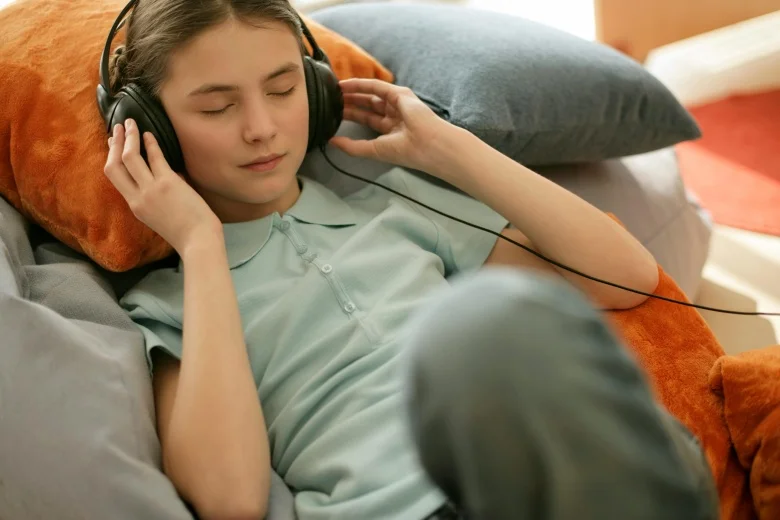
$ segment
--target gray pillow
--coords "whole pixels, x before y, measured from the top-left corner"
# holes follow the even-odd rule
[[[192,518],[159,467],[159,444],[156,439],[150,380],[145,361],[142,335],[116,303],[110,287],[89,264],[63,246],[42,246],[34,250],[27,238],[28,223],[0,197],[0,281],[0,336],[0,518],[17,519],[59,518],[63,520],[91,518],[183,520]]]
[[[344,4],[312,12],[311,18],[352,40],[374,56],[395,75],[397,84],[408,86],[441,116],[456,125],[467,129],[503,153],[524,164],[543,165],[593,161],[647,152],[700,137],[698,125],[663,84],[633,60],[602,44],[587,41],[559,30],[517,17],[459,6],[395,3]]]
[[[156,432],[151,380],[144,353],[143,336],[118,303],[113,287],[92,262],[60,243],[44,241],[37,246],[28,239],[35,231],[6,201],[0,198],[0,419],[0,519],[33,519],[192,520],[193,516],[161,470],[160,447]],[[273,473],[268,520],[291,520],[295,518],[291,492],[279,477]]]

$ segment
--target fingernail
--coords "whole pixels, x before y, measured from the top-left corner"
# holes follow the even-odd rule
[[[133,128],[133,122],[131,119],[127,119],[125,122],[126,127],[129,131],[130,130]]]
[[[113,129],[113,133],[116,134],[122,126],[121,124],[116,124]]]

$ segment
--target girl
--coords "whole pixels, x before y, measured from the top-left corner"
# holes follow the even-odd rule
[[[272,466],[294,492],[296,512],[300,519],[585,519],[716,518],[707,467],[693,438],[654,404],[642,375],[602,322],[594,305],[624,309],[640,304],[645,297],[582,279],[550,265],[505,240],[453,221],[372,186],[342,199],[315,181],[296,175],[307,150],[309,111],[303,67],[301,22],[287,0],[140,0],[129,19],[126,46],[112,57],[112,87],[133,81],[158,98],[176,130],[187,172],[172,172],[152,135],[141,135],[131,119],[113,129],[105,172],[138,218],[169,242],[180,256],[179,268],[155,270],[124,296],[121,302],[144,333],[153,380],[163,468],[182,498],[204,519],[255,519],[267,515]],[[406,88],[371,80],[342,81],[346,119],[377,129],[380,136],[368,142],[335,137],[331,143],[352,155],[372,158],[429,173],[471,196],[440,188],[398,167],[378,181],[466,220],[487,227],[583,272],[646,292],[655,290],[658,270],[654,259],[630,234],[597,209],[441,119]],[[148,163],[140,155],[141,140],[147,149]]]

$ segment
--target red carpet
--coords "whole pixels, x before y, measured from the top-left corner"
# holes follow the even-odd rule
[[[737,96],[689,109],[702,129],[703,137],[697,141],[683,143],[677,146],[681,172],[686,186],[698,196],[703,206],[712,213],[715,222],[747,230],[780,236],[780,89],[769,92]]]

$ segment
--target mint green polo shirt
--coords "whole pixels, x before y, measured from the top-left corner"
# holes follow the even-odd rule
[[[294,205],[283,216],[277,213],[253,221],[224,225],[227,253],[240,308],[246,346],[268,429],[272,464],[295,494],[296,511],[300,520],[420,520],[438,508],[446,499],[425,475],[408,432],[401,388],[400,358],[404,349],[402,326],[436,289],[447,285],[449,276],[481,267],[498,237],[456,222],[370,184],[344,199],[314,180],[300,176],[303,191]],[[160,347],[179,359],[182,353],[183,271],[180,267],[153,271],[120,300],[145,335],[147,356],[151,368],[150,350]],[[398,167],[380,176],[377,181],[447,213],[500,233],[508,221],[485,205],[465,195],[438,186]]]

